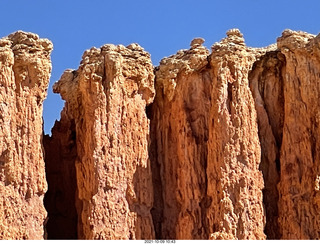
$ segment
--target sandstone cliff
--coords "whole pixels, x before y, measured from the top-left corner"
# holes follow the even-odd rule
[[[154,216],[156,231],[161,238],[221,239],[319,239],[319,193],[318,130],[319,70],[319,45],[320,35],[315,36],[302,32],[285,30],[275,45],[265,48],[247,48],[239,30],[229,30],[226,38],[212,46],[212,53],[208,55],[200,39],[192,41],[190,50],[180,51],[175,55],[162,61],[156,71],[156,98],[152,106],[151,131],[153,147],[150,151],[155,169],[154,182],[158,181],[162,182],[162,197],[155,197],[156,209]]]
[[[320,194],[319,135],[320,57],[320,35],[316,36],[307,33],[285,30],[274,45],[264,48],[248,48],[239,30],[231,29],[223,40],[212,45],[211,52],[203,45],[204,40],[198,37],[192,41],[189,49],[163,59],[158,67],[153,67],[149,54],[137,44],[126,46],[107,45],[85,51],[78,70],[66,70],[53,89],[66,101],[60,119],[55,123],[51,136],[42,136],[42,102],[45,97],[51,66],[49,57],[52,47],[50,42],[30,33],[18,32],[0,40],[0,136],[0,186],[1,192],[0,239],[42,239],[44,227],[50,239],[287,239],[320,239]]]
[[[45,39],[41,39],[36,35],[31,33],[17,32],[0,40],[0,239],[43,239],[44,231],[44,224],[47,214],[43,205],[43,198],[47,188],[47,183],[45,177],[45,167],[43,158],[42,135],[42,104],[46,94],[51,68],[50,54],[52,50],[52,43]]]
[[[262,198],[263,178],[259,170],[260,158],[260,148],[254,103],[248,84],[248,74],[260,52],[246,47],[241,33],[237,30],[230,30],[227,37],[219,43],[212,45],[212,54],[201,44],[204,40],[196,39],[192,42],[189,50],[180,51],[175,55],[162,60],[156,72],[156,97],[152,108],[153,112],[151,133],[154,137],[152,141],[155,145],[154,167],[158,167],[162,184],[163,194],[158,200],[162,202],[162,210],[163,220],[159,224],[158,237],[170,239],[226,239],[264,239],[264,218]]]
[[[262,159],[262,165],[265,169],[265,182],[270,185],[265,189],[266,195],[267,215],[271,221],[268,226],[275,225],[272,232],[274,238],[291,239],[320,239],[319,224],[320,217],[318,213],[319,203],[319,160],[318,119],[320,67],[319,58],[320,51],[319,47],[320,37],[301,32],[285,30],[277,42],[277,50],[267,54],[257,63],[250,76],[252,90],[255,97],[259,120],[261,144],[264,155]],[[277,224],[279,228],[279,234],[276,233]],[[271,202],[277,200],[278,206]]]
[[[122,46],[106,45],[99,48],[92,48],[84,53],[82,61],[78,70],[67,70],[54,86],[54,91],[60,93],[62,98],[66,101],[61,120],[55,125],[52,138],[46,138],[45,142],[48,155],[53,153],[60,156],[53,158],[48,157],[47,163],[49,172],[52,176],[54,170],[59,173],[49,180],[48,198],[57,199],[52,202],[48,201],[49,221],[51,212],[56,225],[62,224],[67,219],[73,227],[74,215],[58,219],[53,215],[58,213],[61,217],[66,208],[55,208],[50,206],[58,202],[58,196],[62,191],[64,204],[70,203],[68,194],[76,194],[76,199],[74,203],[77,213],[77,229],[78,237],[82,239],[154,239],[154,232],[150,210],[153,206],[152,181],[150,162],[148,158],[149,124],[145,111],[147,105],[153,101],[154,93],[153,83],[154,77],[150,56],[138,44],[132,44],[127,47]],[[72,172],[75,166],[75,175],[63,176],[64,172]],[[62,179],[63,183],[57,179]]]

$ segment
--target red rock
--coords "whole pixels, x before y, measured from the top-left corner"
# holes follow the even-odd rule
[[[197,45],[188,50],[180,51],[175,55],[162,60],[156,74],[156,97],[152,107],[153,113],[151,131],[155,145],[153,160],[153,165],[159,168],[163,192],[157,212],[163,214],[162,220],[158,222],[158,236],[167,239],[264,239],[264,217],[262,199],[262,192],[263,184],[262,175],[258,168],[260,163],[260,148],[254,103],[248,84],[248,74],[253,64],[261,52],[246,47],[241,33],[237,30],[229,30],[227,38],[213,45],[211,56],[205,47]]]
[[[44,222],[46,218],[46,213],[43,203],[43,198],[47,188],[45,176],[45,167],[43,158],[42,137],[42,104],[45,97],[51,71],[50,54],[52,50],[52,43],[46,39],[40,39],[37,35],[20,31],[0,40],[0,239],[43,239],[44,231]]]
[[[150,60],[150,55],[137,44],[132,44],[127,47],[122,46],[106,45],[98,49],[93,48],[85,52],[79,68],[75,71],[67,70],[54,86],[54,91],[59,93],[66,102],[64,110],[68,119],[62,118],[60,122],[62,126],[70,120],[74,121],[74,129],[69,133],[74,133],[76,150],[75,164],[76,170],[76,185],[78,202],[77,206],[78,222],[78,239],[154,239],[154,233],[150,211],[153,203],[151,168],[148,158],[149,124],[145,110],[147,105],[151,103],[154,97],[153,78],[153,67]],[[59,140],[59,135],[53,135],[53,140]]]
[[[0,239],[42,239],[45,227],[50,239],[222,239],[319,239],[320,208],[319,123],[320,36],[286,30],[274,45],[264,48],[247,48],[240,30],[230,29],[223,40],[213,45],[211,54],[203,45],[204,41],[201,37],[193,40],[190,48],[162,60],[156,69],[152,66],[149,54],[136,44],[125,46],[106,45],[86,51],[77,70],[66,70],[53,89],[66,101],[59,121],[55,123],[51,136],[42,137],[42,102],[45,97],[51,68],[49,55],[53,44],[30,33],[18,32],[0,40]],[[46,176],[49,187],[44,199],[49,218],[45,220],[46,214],[42,201],[47,188]],[[44,167],[42,143],[45,150],[46,168]]]

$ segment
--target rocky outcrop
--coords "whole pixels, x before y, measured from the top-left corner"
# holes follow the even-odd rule
[[[280,155],[280,163],[279,204],[279,221],[281,234],[283,239],[319,239],[320,218],[319,211],[320,202],[319,183],[320,168],[319,157],[319,101],[320,89],[319,85],[320,73],[320,36],[316,36],[301,32],[295,32],[287,30],[283,34],[278,40],[278,47],[284,55],[286,61],[283,87],[284,93],[284,108],[282,141]]]
[[[150,56],[138,44],[132,44],[127,47],[122,46],[106,45],[99,48],[93,48],[85,52],[78,70],[67,70],[54,86],[54,92],[61,94],[62,98],[66,101],[61,120],[55,125],[52,138],[47,139],[51,146],[56,141],[60,147],[58,155],[63,155],[54,160],[48,159],[48,174],[52,174],[56,166],[59,172],[65,171],[66,167],[70,169],[75,165],[75,182],[64,176],[65,182],[73,184],[72,195],[76,192],[77,230],[79,239],[154,239],[154,233],[150,211],[153,205],[152,182],[150,163],[148,158],[149,124],[145,110],[147,105],[153,101],[154,93],[153,81],[154,77]],[[57,189],[67,187],[53,179],[49,183],[49,191],[53,188],[51,197],[58,194]],[[65,209],[56,209],[60,217]],[[52,147],[47,146],[50,153]],[[73,152],[71,157],[67,152]],[[66,218],[71,220],[73,215]]]
[[[162,60],[155,70],[155,99],[153,103],[152,73],[150,61],[145,61],[149,65],[140,66],[141,48],[134,45],[127,47],[109,45],[87,51],[78,71],[66,71],[54,89],[67,101],[61,119],[54,128],[51,143],[62,146],[56,155],[70,155],[70,151],[65,151],[66,145],[76,154],[68,163],[61,163],[60,172],[65,171],[66,165],[76,165],[76,175],[65,180],[76,179],[72,193],[76,195],[73,206],[77,211],[78,237],[92,239],[134,239],[138,238],[193,239],[318,239],[318,195],[320,178],[317,172],[317,107],[319,70],[318,37],[300,32],[285,31],[276,44],[266,48],[251,48],[246,46],[241,33],[233,28],[222,41],[213,45],[211,54],[203,45],[204,40],[200,38],[194,39],[189,50],[181,50],[176,54]],[[139,115],[143,119],[137,121],[135,126],[126,119]],[[140,85],[139,81],[148,81],[149,86]],[[133,107],[132,98],[138,99]],[[138,162],[137,166],[132,166],[131,162]],[[150,129],[146,113],[151,122]],[[124,202],[125,207],[118,211]],[[140,131],[135,130],[137,123]]]
[[[152,143],[154,143],[153,164],[159,170],[163,191],[162,198],[158,197],[162,204],[158,203],[158,213],[162,213],[163,217],[158,224],[158,236],[168,239],[237,239],[264,239],[264,216],[262,198],[263,178],[259,170],[260,158],[260,148],[254,103],[248,84],[248,74],[255,60],[262,54],[263,50],[250,49],[246,47],[241,33],[237,30],[230,30],[227,37],[219,43],[214,44],[210,56],[208,50],[200,44],[204,42],[197,39],[192,42],[189,50],[180,51],[175,55],[162,60],[156,72],[156,96],[152,109],[152,123],[151,132],[153,136]]]
[[[198,37],[192,41],[189,49],[163,59],[157,68],[152,66],[149,54],[136,44],[126,46],[107,45],[85,51],[78,70],[66,70],[53,89],[66,101],[60,120],[56,122],[51,135],[42,137],[42,103],[45,96],[51,69],[50,54],[53,44],[31,33],[17,32],[0,41],[0,239],[42,239],[46,229],[48,239],[319,239],[320,208],[319,125],[320,36],[286,30],[274,45],[264,48],[247,48],[240,30],[232,29],[227,32],[227,37],[211,46],[211,52],[203,46],[204,40]]]
[[[197,43],[193,42],[189,50],[181,50],[177,54],[162,60],[155,73],[156,97],[151,109],[151,154],[154,178],[155,205],[153,212],[153,218],[155,225],[157,238],[172,239],[208,239],[203,205],[207,205],[206,192],[206,186],[207,182],[206,175],[208,128],[207,123],[210,93],[211,73],[206,69],[209,51],[201,45],[201,38]],[[161,192],[157,191],[157,185],[162,185]]]
[[[51,71],[50,54],[52,50],[52,43],[46,39],[40,39],[36,34],[21,32],[17,32],[0,40],[0,239],[43,239],[44,233],[44,223],[47,215],[43,203],[44,194],[47,190],[47,185],[45,177],[45,167],[43,158],[42,135],[42,104],[45,97]]]
[[[208,162],[207,166],[208,188],[208,195],[212,200],[211,204],[208,209],[208,220],[210,224],[209,230],[213,239],[238,239],[265,239],[264,226],[265,222],[262,198],[262,190],[264,186],[262,174],[259,168],[261,155],[257,124],[257,117],[254,105],[254,101],[248,85],[248,75],[254,62],[265,50],[247,48],[241,33],[237,30],[229,30],[227,38],[212,46],[211,63],[213,74],[212,85],[213,87],[209,120],[210,128],[208,144]]]
[[[279,190],[279,224],[282,239],[319,239],[319,225],[320,215],[318,214],[319,198],[319,193],[318,184],[319,180],[318,125],[318,111],[320,67],[319,59],[320,49],[319,51],[320,36],[315,36],[305,33],[286,30],[278,40],[278,47],[284,57],[285,65],[282,70],[283,84],[283,113],[278,116],[278,121],[281,121],[282,133],[280,153],[280,180],[278,188]]]
[[[256,65],[250,74],[251,88],[255,98],[259,122],[259,131],[263,155],[262,164],[266,186],[265,191],[265,202],[267,213],[267,221],[266,230],[271,238],[280,239],[319,239],[319,214],[317,214],[319,199],[318,187],[319,183],[318,142],[318,109],[319,91],[318,87],[319,75],[319,38],[303,32],[297,32],[286,30],[277,41],[278,49],[265,55]]]

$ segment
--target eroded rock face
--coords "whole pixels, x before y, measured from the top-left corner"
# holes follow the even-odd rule
[[[319,174],[318,131],[319,69],[319,37],[302,32],[297,32],[286,30],[277,41],[278,50],[267,53],[255,66],[250,76],[250,85],[255,99],[259,125],[259,132],[263,155],[261,166],[263,170],[266,187],[264,191],[267,214],[266,232],[270,238],[279,239],[319,239],[319,217],[318,211],[319,205]]]
[[[258,127],[261,149],[261,158],[260,169],[263,173],[264,183],[264,187],[263,192],[265,208],[266,220],[265,232],[269,239],[279,239],[280,235],[278,221],[278,209],[279,193],[277,187],[280,178],[280,160],[279,158],[282,141],[283,119],[284,111],[284,98],[283,89],[284,79],[283,75],[284,73],[285,59],[279,50],[267,52],[259,61],[255,63],[249,76],[250,86],[255,102],[255,106],[257,113],[258,123]]]
[[[319,84],[320,76],[320,36],[316,36],[301,32],[295,32],[287,30],[283,32],[282,37],[278,38],[278,47],[285,57],[286,64],[284,72],[284,108],[282,141],[280,155],[280,165],[281,169],[280,173],[279,194],[279,222],[281,234],[283,239],[320,239],[320,218],[319,209],[320,205],[319,180],[320,170],[319,155],[319,102],[320,88]]]
[[[319,176],[317,172],[317,110],[318,48],[318,38],[302,32],[285,31],[277,44],[266,48],[250,48],[246,46],[242,34],[236,29],[231,29],[222,41],[213,45],[211,54],[203,45],[204,40],[200,38],[193,39],[189,50],[183,50],[163,60],[155,70],[156,97],[153,103],[152,68],[148,56],[136,44],[128,47],[108,45],[87,51],[78,70],[65,72],[55,88],[67,102],[60,121],[53,132],[52,142],[58,137],[61,145],[69,145],[77,155],[70,160],[75,162],[77,175],[76,186],[74,201],[78,216],[78,237],[90,239],[137,239],[141,238],[194,239],[317,239]],[[144,110],[149,103],[146,111],[151,121],[151,129]]]
[[[154,165],[160,172],[163,193],[161,198],[154,198],[159,202],[154,213],[157,235],[167,239],[245,239],[264,239],[264,213],[262,199],[263,178],[259,170],[260,160],[260,146],[253,98],[248,85],[248,75],[255,60],[267,50],[246,48],[241,32],[236,29],[228,31],[227,38],[212,46],[212,54],[202,45],[203,41],[192,41],[190,50],[183,50],[172,56],[162,60],[156,72],[156,96],[152,109],[152,125],[151,130],[153,147],[151,151]],[[161,212],[162,218],[158,220]]]
[[[320,208],[319,125],[320,36],[286,30],[273,46],[265,48],[248,48],[239,30],[231,29],[223,40],[213,45],[211,54],[203,45],[204,40],[198,37],[192,41],[189,49],[163,59],[155,70],[151,63],[149,54],[136,44],[126,46],[106,45],[86,51],[78,70],[66,70],[53,89],[66,101],[59,121],[55,123],[51,136],[42,136],[42,103],[45,96],[51,69],[50,54],[53,44],[30,33],[18,32],[0,40],[0,239],[43,239],[45,226],[49,239],[286,239],[319,239]],[[44,169],[42,139],[45,151],[46,177]],[[49,220],[43,205],[43,199],[48,212]]]
[[[44,233],[44,222],[47,215],[43,203],[44,194],[47,189],[42,143],[42,104],[45,97],[51,71],[50,54],[52,50],[52,43],[46,39],[40,39],[37,35],[20,31],[0,40],[0,239],[43,239]]]
[[[154,233],[150,211],[153,205],[153,198],[151,170],[150,163],[148,158],[149,124],[146,113],[146,106],[153,101],[154,93],[153,82],[154,78],[150,55],[137,44],[132,44],[127,47],[122,46],[106,45],[99,48],[92,48],[84,53],[82,61],[78,70],[67,70],[54,86],[54,91],[61,94],[62,98],[66,101],[64,110],[67,115],[68,119],[62,118],[59,124],[64,124],[70,120],[74,120],[74,137],[77,154],[75,158],[76,176],[78,224],[78,238],[83,239],[149,239],[154,238]]]
[[[181,50],[177,54],[162,60],[156,72],[156,97],[151,109],[151,136],[152,161],[155,193],[155,204],[153,215],[157,237],[167,239],[207,239],[208,235],[206,227],[205,215],[202,205],[206,205],[206,171],[208,130],[207,119],[208,115],[211,82],[211,73],[205,68],[208,64],[207,58],[210,52],[203,46],[193,42],[190,50]],[[162,185],[162,192],[157,192],[157,186]],[[156,182],[158,172],[158,182]]]
[[[257,123],[257,117],[254,105],[254,101],[248,85],[248,75],[254,62],[265,50],[247,48],[241,33],[237,30],[230,30],[227,34],[227,38],[212,46],[211,63],[213,75],[212,83],[213,87],[209,121],[210,129],[208,143],[208,162],[207,167],[208,189],[207,195],[212,201],[207,211],[207,216],[212,239],[223,239],[227,236],[232,239],[265,239],[264,228],[265,220],[262,200],[262,190],[264,186],[262,174],[259,168],[261,157]]]
[[[74,119],[70,118],[66,107],[61,113],[61,120],[56,122],[52,130],[52,136],[45,135],[43,139],[43,143],[45,151],[46,177],[48,184],[48,190],[45,196],[44,201],[45,207],[48,213],[48,220],[45,227],[47,232],[47,239],[78,239],[78,216],[76,207],[80,202],[77,196],[77,183],[75,163],[77,156],[77,151]]]

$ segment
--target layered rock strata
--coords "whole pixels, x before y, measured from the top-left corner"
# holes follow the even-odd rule
[[[67,70],[54,86],[54,92],[59,93],[66,102],[61,120],[55,127],[52,140],[61,140],[55,130],[68,131],[64,138],[69,137],[60,145],[69,145],[72,152],[76,146],[75,157],[70,158],[74,161],[76,175],[76,206],[78,222],[77,226],[78,238],[83,239],[154,239],[154,232],[150,210],[153,205],[153,195],[151,169],[148,154],[149,132],[149,121],[146,114],[146,106],[153,101],[154,93],[153,82],[154,78],[150,55],[137,44],[132,44],[127,47],[122,46],[106,45],[99,48],[93,48],[85,52],[78,70]],[[59,164],[59,158],[55,160],[49,160],[47,165]],[[49,189],[58,187],[59,183],[52,180]],[[60,162],[60,173],[64,164]],[[59,151],[64,153],[65,148]]]
[[[44,223],[47,215],[43,203],[43,198],[47,188],[42,142],[42,103],[46,96],[51,70],[50,54],[52,50],[52,43],[46,39],[40,39],[37,35],[20,31],[0,40],[0,239],[44,239]]]

